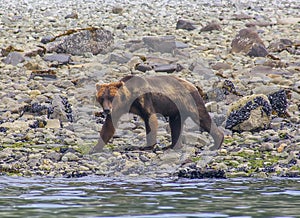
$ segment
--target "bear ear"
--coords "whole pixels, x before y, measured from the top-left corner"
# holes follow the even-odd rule
[[[121,81],[116,83],[116,87],[119,88],[123,86],[125,84],[123,83],[125,82]]]
[[[98,82],[95,86],[97,91],[99,91],[101,88],[101,86]]]

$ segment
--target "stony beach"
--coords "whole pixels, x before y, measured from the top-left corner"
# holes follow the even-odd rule
[[[300,11],[298,0],[270,1],[194,1],[187,0],[181,1],[109,1],[80,0],[72,1],[2,0],[0,7],[0,159],[0,174],[21,176],[78,177],[89,175],[99,175],[115,177],[168,177],[207,178],[255,177],[264,178],[276,176],[285,177],[300,177],[300,171]],[[128,74],[147,76],[164,74],[177,75],[202,88],[207,109],[215,121],[225,133],[225,140],[220,150],[211,152],[207,149],[213,142],[211,136],[198,130],[192,121],[187,121],[184,130],[184,146],[181,151],[171,150],[153,152],[130,150],[130,146],[145,146],[145,129],[142,120],[131,115],[123,116],[113,140],[107,145],[104,152],[90,155],[89,151],[97,142],[102,123],[97,115],[102,110],[95,99],[95,84],[117,81]],[[229,123],[228,118],[237,119],[230,112],[246,110],[244,106],[234,106],[242,97],[254,95],[253,114],[245,115],[238,125]],[[159,121],[158,148],[170,145],[170,134],[167,121],[161,117]],[[277,99],[272,102],[275,93],[282,93],[283,109],[275,111]],[[255,99],[260,96],[265,101],[259,105]],[[264,109],[266,103],[271,110]]]

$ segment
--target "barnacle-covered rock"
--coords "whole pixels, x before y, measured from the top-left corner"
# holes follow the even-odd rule
[[[225,128],[230,129],[234,131],[255,131],[268,128],[271,118],[272,107],[267,96],[262,94],[254,94],[256,95],[246,96],[237,101],[238,102],[233,103],[229,109]]]

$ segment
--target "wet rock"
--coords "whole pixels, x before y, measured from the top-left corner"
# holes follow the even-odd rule
[[[19,64],[20,63],[24,62],[25,60],[24,56],[21,53],[17,52],[10,52],[5,59],[1,60],[6,64],[10,64],[15,66]]]
[[[220,31],[222,29],[219,23],[213,22],[208,24],[199,30],[201,31],[199,32],[206,32],[216,30],[216,31]]]
[[[143,39],[142,39],[144,43],[152,52],[169,53],[173,53],[176,48],[175,36],[148,36],[147,37],[143,37]]]
[[[87,29],[70,30],[63,34],[57,36],[52,39],[52,42],[48,43],[47,50],[48,52],[65,53],[75,55],[84,55],[84,53],[90,52],[94,55],[107,52],[113,42],[113,36],[111,32],[107,30],[100,28],[85,28]]]
[[[263,49],[266,50],[263,42],[260,38],[258,34],[253,30],[249,28],[245,29],[240,30],[238,34],[236,35],[231,44],[232,49],[231,50],[232,52],[237,53],[243,52],[243,53],[247,54],[251,53],[252,55],[256,55],[255,51],[259,51],[264,50],[261,48],[265,48]],[[259,52],[258,54],[263,54],[263,52]],[[251,52],[252,48],[254,50]]]
[[[176,29],[182,29],[190,31],[196,29],[196,28],[193,24],[192,22],[180,19],[181,20],[178,20],[176,25]]]
[[[231,130],[240,132],[243,131],[255,131],[264,129],[268,128],[270,124],[272,108],[267,96],[261,94],[257,95],[246,96],[242,98],[236,102],[231,105],[228,111],[228,115],[225,128],[231,129]]]
[[[60,64],[66,64],[70,63],[71,59],[71,55],[67,54],[55,54],[51,55],[47,55],[43,58],[45,61],[52,62],[58,62]]]

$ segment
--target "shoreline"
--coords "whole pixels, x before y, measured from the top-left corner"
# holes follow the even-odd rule
[[[299,75],[300,69],[299,52],[300,19],[298,1],[284,1],[275,6],[268,2],[235,3],[230,1],[220,1],[215,3],[187,1],[175,4],[173,2],[155,1],[139,4],[132,2],[127,4],[114,1],[97,4],[92,1],[79,0],[74,3],[59,1],[41,3],[33,1],[5,1],[0,7],[0,29],[3,34],[0,39],[0,88],[0,175],[6,175],[68,177],[79,177],[87,175],[128,176],[170,177],[182,170],[219,172],[224,171],[227,178],[236,177],[251,177],[268,178],[273,176],[288,177],[299,177],[300,171],[300,90]],[[88,155],[89,149],[96,144],[101,126],[95,114],[101,110],[94,98],[96,83],[113,82],[128,74],[147,75],[168,74],[158,71],[162,69],[154,66],[166,66],[171,73],[185,79],[202,88],[204,92],[210,94],[206,106],[213,118],[225,132],[226,137],[222,147],[216,154],[211,154],[206,161],[202,155],[208,145],[212,144],[212,137],[195,130],[195,126],[188,121],[184,130],[185,147],[180,153],[172,150],[157,153],[125,150],[130,144],[145,146],[145,132],[141,119],[136,120],[130,115],[123,117],[113,140],[102,154]],[[258,132],[244,131],[237,133],[224,128],[230,105],[239,100],[239,96],[231,93],[227,95],[220,93],[220,84],[226,80],[230,80],[242,95],[265,94],[282,89],[290,90],[291,97],[288,101],[287,113],[291,116],[284,118],[272,115],[269,128]],[[41,40],[52,39],[66,32],[93,27],[102,29],[112,32],[113,39],[107,38],[106,50],[94,55],[95,50],[85,51],[82,55],[66,54],[58,57],[56,52],[50,52],[50,43],[43,44]],[[272,57],[251,57],[242,53],[231,53],[231,43],[239,31],[247,26],[254,28]],[[154,49],[145,43],[145,38],[150,36],[155,37],[172,36],[176,47],[169,52],[170,44],[164,43]],[[171,142],[166,121],[160,118],[158,136],[160,146],[166,146]],[[286,49],[274,51],[270,46],[282,39],[293,42]],[[176,24],[179,19],[188,20],[195,29],[176,29]],[[208,23],[216,21],[220,28],[210,31],[201,31]],[[152,68],[145,72],[135,69],[138,63]],[[51,114],[47,109],[56,108]],[[174,64],[183,68],[174,68]],[[7,59],[10,53],[11,59]]]

